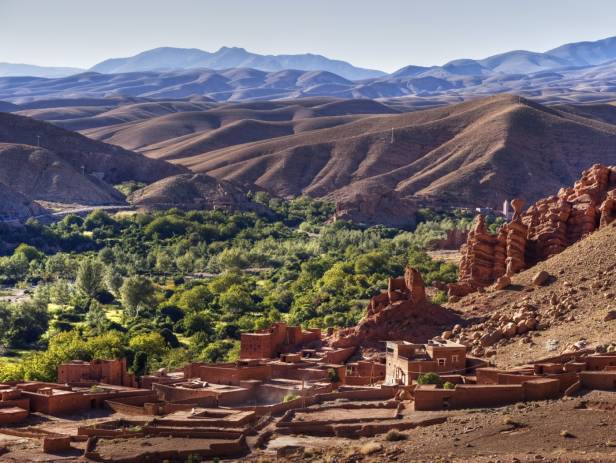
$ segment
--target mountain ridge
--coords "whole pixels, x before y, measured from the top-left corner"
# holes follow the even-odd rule
[[[222,47],[215,52],[209,52],[195,48],[158,47],[126,58],[114,58],[102,61],[91,67],[89,71],[104,73],[117,73],[199,68],[215,70],[221,70],[233,68],[249,68],[270,72],[288,69],[304,71],[328,71],[350,80],[358,80],[383,76],[384,72],[375,70],[356,67],[345,61],[329,59],[323,56],[309,53],[292,55],[264,55],[248,52],[245,48],[235,47]]]

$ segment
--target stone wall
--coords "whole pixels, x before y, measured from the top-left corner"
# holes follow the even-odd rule
[[[616,390],[616,371],[586,371],[580,373],[580,380],[582,387],[587,389],[610,390]]]

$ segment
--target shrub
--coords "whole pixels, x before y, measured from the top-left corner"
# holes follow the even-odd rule
[[[158,217],[148,224],[145,229],[146,235],[150,237],[156,237],[160,239],[164,239],[179,235],[185,234],[189,224],[184,220],[177,217],[169,216],[164,216],[162,217]]]
[[[298,399],[300,396],[290,392],[286,394],[283,399],[283,403],[285,403]]]
[[[417,380],[417,383],[422,385],[433,384],[439,386],[443,383],[440,377],[437,373],[433,372],[429,372],[420,375]]]
[[[364,455],[370,455],[379,452],[383,450],[383,446],[379,443],[375,442],[369,442],[365,444],[360,448],[360,452]]]
[[[448,297],[446,292],[439,290],[437,290],[433,296],[431,298],[431,302],[435,304],[443,304],[447,302],[448,301]]]
[[[406,440],[408,436],[405,434],[397,430],[391,429],[391,430],[387,432],[385,436],[385,440],[390,442]]]
[[[449,381],[447,381],[442,385],[443,389],[448,389],[450,390],[455,388],[455,384]]]
[[[329,368],[328,370],[328,374],[329,380],[333,383],[338,383],[340,380],[337,370],[336,370],[333,368]]]

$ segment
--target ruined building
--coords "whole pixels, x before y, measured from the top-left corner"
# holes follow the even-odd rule
[[[457,322],[457,316],[451,312],[431,303],[426,297],[424,282],[418,270],[408,267],[403,278],[389,278],[387,290],[376,296],[372,297],[366,311],[365,315],[355,327],[338,330],[329,341],[331,346],[339,348],[365,346],[382,347],[382,342],[391,339],[411,340],[430,339],[435,335],[439,326],[451,326]]]
[[[277,358],[280,354],[285,353],[293,352],[305,345],[321,340],[321,334],[319,329],[312,329],[304,330],[299,326],[288,326],[284,323],[276,323],[266,329],[254,332],[246,333],[241,333],[241,344],[240,359],[262,359]]]
[[[60,364],[58,368],[58,382],[62,384],[78,384],[82,385],[87,384],[97,384],[99,383],[129,387],[136,387],[136,382],[134,374],[127,371],[126,359],[106,360],[96,359],[89,362],[78,360],[74,360]]]
[[[555,195],[538,201],[522,214],[523,201],[515,198],[511,203],[514,212],[512,220],[501,228],[495,236],[487,231],[483,215],[478,215],[466,243],[461,249],[461,257],[458,282],[449,286],[449,296],[463,296],[478,289],[496,283],[498,288],[507,286],[509,277],[531,266],[556,254],[598,228],[612,222],[616,216],[616,167],[595,165],[583,173],[582,178],[571,188],[563,188]]]

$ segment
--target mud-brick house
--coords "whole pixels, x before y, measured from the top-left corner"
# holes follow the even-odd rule
[[[321,339],[321,333],[319,329],[302,330],[301,326],[289,326],[284,323],[276,323],[266,329],[255,332],[241,334],[241,340],[240,359],[264,359],[277,358],[282,353],[289,353],[299,350],[304,345]]]
[[[396,384],[409,385],[423,373],[432,372],[447,375],[461,375],[467,372],[466,346],[447,340],[432,340],[425,344],[416,344],[404,341],[388,341],[386,345],[386,371],[385,380],[386,384]]]
[[[76,385],[97,384],[105,384],[129,387],[136,387],[135,375],[127,371],[126,359],[104,360],[97,359],[90,362],[74,360],[60,364],[57,371],[58,375],[58,382],[62,384]]]

